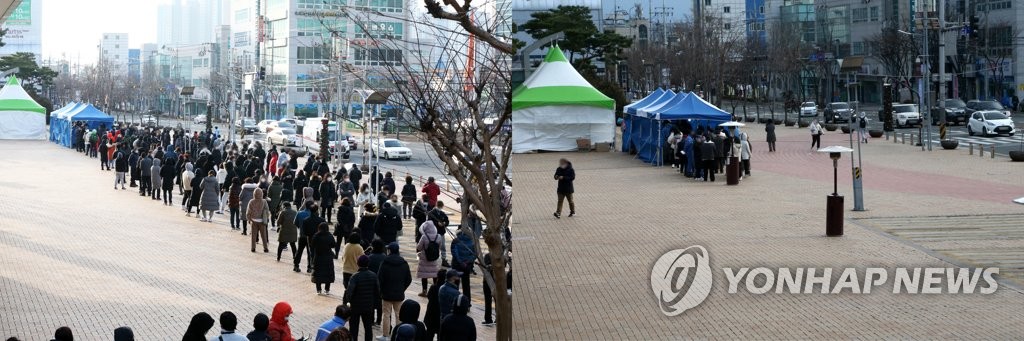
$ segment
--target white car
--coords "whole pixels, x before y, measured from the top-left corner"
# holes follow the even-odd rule
[[[371,155],[375,155],[380,154],[381,157],[385,159],[404,159],[408,160],[411,159],[412,154],[410,149],[404,146],[402,142],[396,139],[384,139],[380,140],[375,140],[371,142]]]
[[[816,104],[813,102],[805,102],[801,104],[799,116],[802,117],[816,117],[818,114]]]
[[[295,125],[286,121],[273,121],[266,125],[267,132],[270,132],[274,130],[287,128],[295,130],[296,129]]]
[[[260,132],[269,132],[271,128],[271,124],[272,124],[278,121],[272,120],[263,120],[258,123],[257,126]]]
[[[207,120],[207,116],[204,114],[202,115],[198,115],[193,118],[193,122],[196,124],[205,124]]]
[[[300,138],[296,135],[296,131],[292,128],[278,128],[267,133],[266,141],[268,145],[298,146],[300,142]]]
[[[967,128],[969,136],[979,133],[983,136],[1006,134],[1010,136],[1014,136],[1016,132],[1013,121],[1000,111],[989,110],[987,111],[977,111],[972,114],[968,121]]]
[[[917,105],[911,104],[899,104],[897,105],[893,105],[893,118],[897,127],[900,128],[915,125],[920,125],[923,123],[920,112],[918,109]]]
[[[152,115],[145,115],[141,117],[141,122],[143,126],[156,126],[158,121],[156,117]]]

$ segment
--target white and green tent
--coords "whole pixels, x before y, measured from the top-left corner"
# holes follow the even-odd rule
[[[613,142],[615,123],[614,116],[615,102],[596,89],[577,72],[557,46],[552,46],[543,62],[525,82],[513,91],[512,102],[512,146],[514,154],[533,151],[572,151],[577,149],[576,139],[588,138],[595,144]]]
[[[33,100],[23,88],[15,77],[11,76],[4,87],[0,91],[0,139],[41,140],[46,138],[46,125],[45,121],[46,109]]]

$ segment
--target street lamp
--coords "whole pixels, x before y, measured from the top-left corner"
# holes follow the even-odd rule
[[[853,151],[853,149],[841,146],[830,146],[816,150],[821,153],[828,153],[830,158],[833,162],[834,180],[833,193],[827,197],[826,220],[826,236],[841,236],[843,233],[843,209],[844,197],[838,194],[838,162],[841,157],[842,153],[848,153]]]

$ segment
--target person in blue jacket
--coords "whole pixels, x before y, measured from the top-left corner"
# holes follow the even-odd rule
[[[336,329],[344,327],[351,314],[350,308],[347,306],[342,304],[337,306],[333,317],[319,326],[315,340],[318,341],[323,341],[327,339],[328,335]]]
[[[470,276],[474,271],[475,252],[474,241],[470,234],[460,228],[457,234],[451,245],[452,262],[450,266],[461,273],[461,282],[464,296],[470,296]]]

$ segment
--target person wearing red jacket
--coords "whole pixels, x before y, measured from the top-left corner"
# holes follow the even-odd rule
[[[305,341],[305,337],[297,340],[293,338],[290,328],[289,323],[293,311],[290,305],[286,302],[281,301],[275,304],[267,331],[272,341]]]
[[[440,192],[441,192],[439,187],[436,183],[434,177],[429,177],[427,182],[422,188],[421,192],[426,194],[428,198],[428,204],[431,209],[436,206]]]

